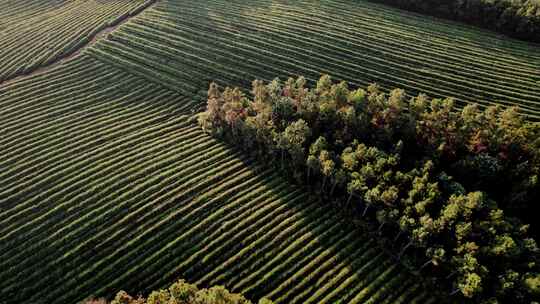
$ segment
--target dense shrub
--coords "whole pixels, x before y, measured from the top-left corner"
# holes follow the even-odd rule
[[[380,2],[401,8],[418,12],[464,22],[500,32],[515,38],[535,42],[540,42],[540,2],[537,0],[450,0],[446,1],[436,0],[372,0],[375,2]]]
[[[120,291],[109,304],[252,304],[249,300],[245,299],[242,295],[231,293],[221,286],[217,286],[207,289],[198,289],[196,285],[187,283],[183,279],[173,284],[166,290],[153,291],[146,299],[142,297],[133,297],[124,291]],[[84,304],[106,304],[106,300],[100,299],[98,300],[89,300]],[[262,298],[258,304],[272,304],[272,301]]]
[[[207,111],[199,115],[199,122],[204,129],[239,146],[281,169],[296,182],[307,185],[343,209],[366,221],[381,242],[395,253],[395,257],[420,272],[435,277],[450,293],[475,302],[498,303],[527,303],[537,294],[539,277],[538,248],[534,239],[528,236],[529,226],[509,214],[519,216],[536,211],[534,202],[538,201],[540,162],[540,127],[522,120],[516,108],[502,109],[494,106],[483,110],[472,104],[460,110],[454,108],[452,99],[432,99],[420,94],[407,102],[404,91],[397,89],[385,94],[374,84],[365,89],[350,90],[345,82],[334,84],[328,76],[323,76],[314,88],[307,88],[305,78],[291,79],[283,83],[277,79],[268,84],[253,81],[252,98],[247,98],[239,88],[221,90],[213,83],[208,92]]]

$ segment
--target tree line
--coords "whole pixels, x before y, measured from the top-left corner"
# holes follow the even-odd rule
[[[187,283],[183,280],[179,280],[173,284],[167,289],[152,292],[146,299],[141,296],[134,297],[123,291],[118,292],[114,298],[110,303],[103,299],[88,300],[84,304],[174,304],[249,304],[253,303],[240,294],[231,293],[222,286],[215,286],[208,289],[199,289],[196,285]],[[263,297],[257,304],[272,304],[273,302]]]
[[[371,0],[375,2],[380,2],[408,10],[463,22],[499,32],[515,38],[533,42],[540,42],[540,3],[536,0],[452,0],[448,1],[432,0]]]
[[[540,126],[524,121],[516,108],[503,109],[497,106],[481,109],[476,105],[468,105],[460,110],[455,107],[453,99],[431,99],[422,94],[408,100],[403,89],[394,89],[387,95],[375,83],[364,89],[350,89],[346,82],[335,83],[326,75],[320,78],[315,87],[308,87],[305,78],[289,79],[285,82],[276,79],[268,84],[255,79],[249,97],[238,88],[219,88],[214,82],[209,86],[206,112],[199,114],[198,121],[204,130],[233,144],[277,167],[298,184],[305,185],[352,216],[350,220],[363,223],[396,258],[420,275],[429,277],[447,293],[462,301],[489,303],[529,303],[540,296],[539,250],[528,225],[521,221],[528,214],[536,214],[539,195],[540,151]]]

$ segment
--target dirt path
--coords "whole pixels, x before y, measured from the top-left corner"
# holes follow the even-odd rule
[[[42,74],[56,67],[77,57],[85,49],[93,46],[102,39],[132,18],[136,16],[155,5],[160,0],[148,0],[145,4],[141,5],[138,9],[131,14],[117,19],[110,25],[97,32],[92,34],[89,42],[81,46],[69,53],[59,57],[49,64],[44,66],[38,66],[30,72],[25,74],[19,75],[13,78],[2,81],[0,81],[0,88],[8,85],[23,78],[30,77],[36,75]]]

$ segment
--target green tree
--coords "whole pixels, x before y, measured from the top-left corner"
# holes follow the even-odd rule
[[[351,201],[352,197],[361,194],[367,188],[365,182],[363,178],[358,172],[354,172],[351,176],[350,182],[347,185],[347,191],[349,195],[345,206],[349,206]]]
[[[459,289],[465,297],[470,298],[474,297],[476,295],[482,291],[482,278],[476,273],[468,273],[459,281],[458,285]]]
[[[528,291],[532,294],[536,296],[540,296],[540,274],[529,274],[524,281],[524,284]]]
[[[453,99],[430,99],[422,94],[409,100],[406,112],[405,91],[393,90],[386,94],[376,83],[365,89],[350,90],[345,82],[334,84],[329,76],[323,75],[314,88],[307,88],[305,78],[289,79],[284,83],[276,79],[268,84],[258,81],[253,82],[251,101],[237,89],[226,88],[222,91],[214,84],[209,88],[207,111],[198,117],[201,125],[215,135],[225,134],[224,138],[249,150],[256,150],[262,157],[269,152],[272,158],[281,158],[281,166],[293,171],[288,174],[301,181],[306,173],[309,183],[314,177],[326,190],[331,182],[330,195],[347,201],[345,206],[350,206],[353,199],[357,200],[354,208],[371,229],[379,231],[381,239],[391,239],[385,234],[392,233],[398,259],[407,254],[405,261],[413,263],[422,269],[430,265],[437,266],[433,274],[449,281],[445,286],[454,285],[454,292],[478,301],[507,303],[510,298],[522,304],[533,298],[536,274],[540,273],[540,252],[526,225],[514,216],[532,220],[531,230],[536,231],[534,221],[534,204],[540,197],[540,126],[525,122],[515,108],[489,107],[481,110],[476,106],[466,106],[461,110],[455,109]]]
[[[311,130],[305,121],[300,119],[287,126],[283,134],[283,139],[285,142],[285,146],[292,158],[294,163],[297,167],[301,167],[305,162],[305,150],[304,145],[309,138],[311,134]]]
[[[322,189],[324,191],[327,180],[333,176],[335,168],[335,164],[329,152],[325,150],[322,150],[319,156],[319,161],[321,165],[321,173],[323,174],[323,178]]]
[[[338,167],[339,169],[336,170],[334,176],[332,185],[330,193],[331,197],[333,195],[336,188],[338,186],[342,189],[347,181],[347,173],[342,169]]]
[[[425,267],[429,265],[433,265],[438,266],[442,262],[445,260],[446,252],[444,248],[440,247],[431,247],[426,250],[426,256],[430,259],[423,264],[422,265],[420,269],[424,269]]]
[[[320,156],[321,152],[328,148],[328,144],[325,137],[319,136],[317,140],[310,145],[309,151],[309,155],[306,162],[307,168],[307,175],[308,181],[312,172],[319,173],[322,167]]]

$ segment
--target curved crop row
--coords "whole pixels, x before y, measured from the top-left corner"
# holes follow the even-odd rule
[[[0,26],[2,48],[0,48],[0,82],[22,75],[26,75],[39,68],[44,67],[64,57],[74,54],[77,50],[91,41],[103,30],[137,13],[152,2],[148,0],[138,0],[134,1],[118,0],[104,2],[75,0],[59,2],[55,1],[34,1],[24,0],[11,7],[7,7],[4,12],[0,3],[0,19],[4,22]],[[13,0],[6,3],[11,5]]]
[[[402,87],[413,95],[422,92],[435,97],[455,96],[463,106],[467,102],[475,102],[486,106],[492,104],[489,100],[508,106],[519,105],[523,114],[533,119],[540,119],[540,60],[538,47],[517,41],[506,41],[469,28],[452,25],[453,31],[448,30],[449,25],[433,19],[424,19],[416,15],[364,1],[331,0],[316,5],[310,1],[296,1],[284,3],[273,3],[263,0],[247,2],[239,1],[206,0],[194,2],[176,1],[163,1],[111,34],[107,39],[88,49],[88,53],[126,70],[143,75],[149,72],[161,76],[155,80],[175,89],[191,93],[206,85],[210,79],[228,85],[250,86],[244,79],[272,79],[277,76],[285,77],[301,74],[313,81],[322,73],[330,73],[360,87],[375,81],[386,88]]]
[[[242,291],[251,299],[267,295],[281,303],[293,302],[294,298],[308,299],[316,294],[317,298],[346,302],[358,297],[391,303],[406,301],[425,294],[423,288],[393,290],[395,283],[388,275],[410,280],[412,276],[379,250],[373,241],[360,236],[363,232],[340,220],[333,209],[308,196],[304,190],[296,188],[272,171],[209,137],[186,115],[198,106],[195,101],[134,74],[130,74],[83,54],[79,57],[46,73],[17,80],[2,87],[0,98],[0,128],[6,131],[0,142],[4,152],[0,157],[0,210],[0,278],[0,292],[9,303],[29,302],[70,303],[92,296],[111,296],[120,289],[143,293],[169,284],[181,276],[205,286],[223,284],[235,292]]]

